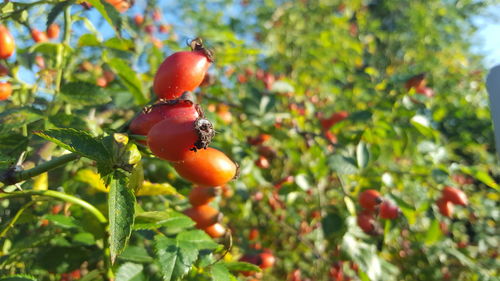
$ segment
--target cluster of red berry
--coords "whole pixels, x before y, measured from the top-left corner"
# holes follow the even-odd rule
[[[220,191],[219,187],[224,185],[235,177],[237,173],[237,165],[221,151],[208,146],[215,133],[211,122],[205,118],[200,105],[195,104],[191,91],[195,90],[202,82],[213,59],[211,52],[203,46],[201,39],[196,39],[191,42],[191,51],[185,51],[177,52],[166,58],[157,71],[154,82],[154,91],[160,99],[157,103],[144,109],[130,124],[129,130],[132,134],[146,136],[148,141],[140,141],[148,146],[154,155],[170,162],[180,176],[199,186],[191,191],[190,198],[192,207],[184,212],[195,221],[197,227],[204,230],[213,237],[220,237],[225,233],[225,229],[218,223],[220,216],[219,211],[208,205]]]

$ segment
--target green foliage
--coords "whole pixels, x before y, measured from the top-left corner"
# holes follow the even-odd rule
[[[482,58],[471,51],[472,35],[476,28],[473,20],[491,7],[492,1],[389,0],[355,1],[180,1],[163,6],[162,1],[147,1],[122,14],[106,0],[90,0],[91,10],[82,7],[80,1],[10,1],[0,4],[0,23],[13,31],[17,45],[16,56],[0,62],[10,70],[1,80],[13,84],[13,95],[0,105],[0,280],[77,280],[70,274],[83,274],[79,280],[248,280],[254,277],[264,280],[294,280],[291,275],[299,269],[302,280],[341,280],[340,274],[353,280],[495,280],[499,273],[498,209],[500,172],[495,158],[490,116],[484,89]],[[217,132],[212,144],[239,163],[240,174],[213,203],[225,215],[220,224],[230,230],[221,238],[211,239],[182,211],[190,207],[186,196],[193,186],[179,177],[169,163],[153,157],[140,136],[129,134],[128,127],[136,114],[156,101],[152,89],[155,72],[166,56],[184,49],[186,40],[201,36],[216,55],[205,84],[193,91],[207,118],[212,121]],[[357,215],[363,212],[357,197],[364,189],[374,189],[401,211],[396,220],[383,220],[375,210],[372,232],[364,233],[357,224]],[[444,186],[453,186],[465,192],[470,202],[467,207],[455,206],[452,217],[442,215],[436,203]],[[61,26],[61,36],[51,41],[35,43],[28,37],[32,28],[44,29],[53,22]],[[277,258],[274,266],[263,270],[257,265],[239,261],[244,255],[254,256],[270,252]],[[411,77],[424,73],[427,95],[418,88],[405,85]],[[143,28],[150,25],[158,29],[161,24],[170,24],[170,32],[148,34]],[[327,126],[333,113],[348,112],[347,118]],[[135,12],[144,16],[146,22],[137,26],[132,17]],[[263,134],[271,136],[258,145],[252,140]],[[163,19],[153,20],[152,12],[164,10]],[[252,228],[259,230],[259,238],[249,239]],[[262,157],[270,167],[258,163]]]

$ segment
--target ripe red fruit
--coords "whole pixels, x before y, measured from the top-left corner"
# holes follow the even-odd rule
[[[107,86],[107,82],[105,78],[106,77],[99,77],[98,79],[97,77],[96,84],[97,85],[104,88]]]
[[[262,269],[273,267],[276,261],[276,260],[273,254],[269,252],[264,252],[259,254],[261,261],[261,262],[259,266]]]
[[[289,275],[287,281],[302,281],[301,277],[301,273],[300,269],[296,269],[292,271]]]
[[[7,76],[9,72],[9,71],[7,67],[1,64],[0,65],[0,77],[3,76]]]
[[[446,186],[442,191],[442,197],[443,199],[451,202],[454,204],[459,205],[466,206],[468,205],[468,201],[467,196],[464,192],[456,188],[450,187],[451,186]]]
[[[54,23],[47,28],[46,33],[48,37],[48,38],[53,39],[57,39],[59,36],[60,32],[60,28],[58,24]]]
[[[155,30],[155,26],[151,25],[146,25],[144,28],[145,32],[150,35],[152,35],[153,34]]]
[[[58,214],[63,208],[63,206],[59,204],[58,205],[54,205],[51,210],[51,213],[54,214]]]
[[[373,215],[367,212],[362,212],[357,215],[357,223],[358,225],[365,233],[370,234],[374,233],[375,229],[375,227]]]
[[[14,38],[8,29],[4,25],[0,25],[0,59],[6,59],[12,55],[14,53],[15,49],[15,42]]]
[[[144,22],[144,17],[142,15],[138,14],[137,13],[134,17],[134,23],[138,26],[142,25]]]
[[[159,26],[159,32],[162,33],[169,33],[171,29],[171,25],[165,24],[163,24]]]
[[[106,0],[106,2],[107,2],[113,6],[121,13],[123,13],[129,9],[131,5],[130,6],[129,0]]]
[[[267,158],[263,156],[259,156],[259,158],[255,161],[255,165],[260,168],[262,169],[266,169],[270,167],[270,164]]]
[[[251,145],[259,145],[267,141],[271,138],[271,135],[267,134],[260,134],[256,137],[249,137],[247,138],[247,142]]]
[[[378,191],[371,189],[369,189],[364,191],[359,194],[359,202],[362,207],[367,210],[374,210],[376,206],[380,204],[383,201]]]
[[[41,42],[45,42],[48,41],[48,38],[46,33],[38,30],[36,29],[32,29],[31,34],[33,40],[37,43]]]
[[[349,112],[345,111],[341,111],[339,112],[333,113],[330,117],[325,119],[321,118],[320,117],[320,122],[323,130],[326,131],[339,122],[343,121],[344,120],[349,117]]]
[[[192,41],[191,45],[192,51],[183,51],[175,53],[166,58],[160,66],[155,76],[153,87],[154,91],[158,96],[159,98],[168,99],[174,99],[178,97],[185,91],[191,91],[198,87],[202,82],[208,68],[212,61],[212,57],[211,52],[204,48],[200,39]]]
[[[409,90],[412,88],[421,88],[426,86],[425,74],[423,73],[416,75],[407,80],[407,81],[405,84],[406,89]]]
[[[115,74],[111,71],[110,70],[106,70],[103,72],[103,76],[108,83],[113,82],[115,78]]]
[[[236,164],[222,152],[216,149],[208,147],[207,149],[198,150],[197,152],[191,152],[192,156],[181,162],[172,163],[175,169],[181,177],[193,183],[203,186],[220,186],[225,184],[235,177],[237,169]]]
[[[206,148],[215,134],[212,124],[207,119],[197,119],[195,120],[175,117],[163,120],[152,127],[148,134],[147,143],[154,155],[162,159],[173,162],[182,161],[194,156],[193,151]]]
[[[396,219],[399,215],[399,208],[395,205],[388,201],[384,201],[380,206],[379,212],[379,216],[384,219]]]
[[[10,96],[12,93],[12,87],[10,83],[8,82],[0,82],[0,101],[5,100],[10,97]]]
[[[190,202],[192,206],[196,206],[205,205],[214,200],[216,196],[220,195],[221,191],[221,187],[195,187],[197,188],[193,188],[189,194],[189,202]]]
[[[294,182],[294,176],[290,175],[289,175],[280,180],[274,184],[274,187],[278,189],[282,187],[285,184],[290,184]]]
[[[203,229],[207,234],[213,238],[217,238],[221,237],[226,233],[226,229],[220,223],[216,223],[214,224],[209,226],[204,229]]]
[[[248,238],[250,242],[251,241],[256,240],[259,236],[259,230],[255,228],[254,228],[250,230]]]
[[[131,123],[129,127],[130,132],[133,134],[147,136],[151,128],[162,120],[175,117],[178,118],[196,120],[200,116],[200,112],[198,111],[197,106],[188,100],[178,100],[178,101],[167,103],[161,103],[154,105],[150,108],[144,111],[134,119]]]
[[[437,200],[436,203],[439,209],[439,211],[443,216],[450,217],[453,215],[453,203],[442,198],[441,198]]]
[[[152,14],[153,19],[155,22],[160,21],[162,16],[160,11],[156,9],[155,9]]]
[[[203,229],[218,222],[220,219],[221,215],[219,211],[208,205],[202,205],[200,206],[196,206],[185,210],[184,213],[188,216],[194,221],[196,222],[196,228]]]

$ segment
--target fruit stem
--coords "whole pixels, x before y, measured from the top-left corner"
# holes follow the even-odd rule
[[[0,182],[6,185],[12,185],[17,183],[28,179],[41,174],[48,171],[56,168],[67,163],[75,160],[81,157],[75,153],[70,153],[51,160],[38,165],[33,168],[26,170],[17,171],[18,167],[14,167],[8,170],[2,175],[0,175]]]

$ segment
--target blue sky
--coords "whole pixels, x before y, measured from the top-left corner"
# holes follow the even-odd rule
[[[485,55],[485,65],[488,69],[495,65],[500,64],[500,5],[498,5],[488,11],[492,17],[486,16],[477,20],[476,23],[478,23],[480,27],[473,41],[475,49]]]

